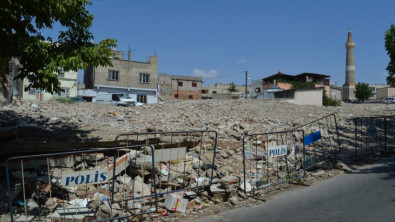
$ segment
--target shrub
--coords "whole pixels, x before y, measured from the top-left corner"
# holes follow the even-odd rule
[[[326,91],[327,90],[323,89],[323,105],[326,106],[341,106],[340,102],[335,100],[331,98],[326,95]]]

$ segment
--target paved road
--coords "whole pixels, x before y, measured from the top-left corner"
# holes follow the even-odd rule
[[[235,209],[218,214],[197,219],[196,222],[221,221],[225,222],[230,221],[277,221],[285,222],[292,221],[324,221],[337,222],[341,221],[346,222],[353,221],[357,222],[368,221],[395,221],[395,156],[383,158],[375,164],[363,167],[351,174],[345,174],[336,176],[326,180],[314,183],[312,186],[282,193],[265,202],[264,204],[250,208]]]

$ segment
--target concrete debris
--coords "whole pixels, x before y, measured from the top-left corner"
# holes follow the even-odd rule
[[[312,175],[316,177],[322,176],[326,174],[326,171],[322,170],[319,171],[312,174]]]
[[[177,195],[173,194],[171,194],[167,195],[164,205],[165,204],[166,209],[177,212],[185,212],[186,208],[188,204],[188,200],[181,197]]]
[[[343,170],[350,173],[351,172],[355,171],[354,170],[341,161],[339,160],[338,160],[335,165],[336,169]]]

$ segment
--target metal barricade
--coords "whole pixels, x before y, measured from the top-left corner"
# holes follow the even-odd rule
[[[184,190],[193,190],[197,191],[212,184],[213,174],[217,167],[215,164],[215,158],[217,143],[217,131],[181,131],[179,132],[150,132],[123,134],[116,137],[116,146],[127,146],[135,144],[146,144],[154,147],[155,164],[157,183],[157,195],[167,194]]]
[[[382,153],[390,150],[393,148],[393,144],[394,121],[394,117],[377,116],[379,117],[360,117],[354,118],[355,134],[354,157],[369,155],[378,155]]]
[[[340,143],[338,130],[336,118],[335,114],[331,114],[315,120],[297,127],[293,129],[295,130],[299,129],[304,131],[306,135],[304,139],[306,163],[306,169],[322,161],[329,159],[336,159],[337,153],[341,152],[340,147]]]
[[[256,191],[271,186],[297,179],[304,176],[305,172],[304,159],[304,144],[303,142],[304,134],[303,130],[290,130],[288,131],[273,132],[265,133],[251,134],[243,136],[243,157],[244,177],[241,186],[246,193]]]
[[[97,149],[49,154],[13,157],[6,160],[6,175],[9,197],[10,216],[12,221],[105,221],[126,218],[152,212],[157,210],[157,202],[155,192],[155,175],[153,147],[148,145],[133,146]]]
[[[395,150],[395,116],[387,116],[386,119],[386,151],[390,152]]]

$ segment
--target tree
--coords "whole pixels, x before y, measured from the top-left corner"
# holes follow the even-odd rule
[[[57,73],[61,67],[64,71],[76,71],[79,69],[83,69],[90,65],[97,66],[101,65],[106,66],[112,66],[110,57],[112,54],[110,47],[116,47],[116,40],[106,38],[97,44],[93,42],[93,36],[89,29],[91,27],[94,16],[87,11],[86,6],[92,3],[88,0],[66,0],[62,1],[48,0],[28,0],[24,1],[2,0],[0,4],[0,79],[3,90],[10,81],[7,77],[8,65],[11,58],[17,58],[21,65],[17,79],[22,79],[26,78],[31,82],[25,90],[26,91],[31,88],[41,89],[53,94],[62,92],[58,78]],[[45,30],[54,28],[54,24],[61,25],[61,30],[56,40],[47,35],[41,34]]]
[[[372,91],[367,83],[360,82],[355,86],[355,90],[354,92],[357,99],[360,100],[364,101],[365,100],[372,96]]]
[[[390,59],[389,63],[386,69],[387,70],[388,70],[387,84],[392,85],[390,86],[395,86],[395,25],[393,24],[392,23],[390,29],[386,30],[385,35],[385,45],[387,52],[388,56],[389,54]]]
[[[227,89],[229,93],[230,92],[238,92],[238,89],[237,89],[235,84],[234,83],[233,81],[230,85],[231,86]]]

